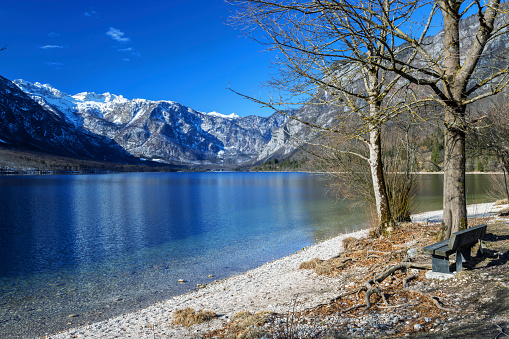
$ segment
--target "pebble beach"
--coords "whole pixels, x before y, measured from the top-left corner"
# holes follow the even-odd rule
[[[307,309],[326,302],[338,296],[344,282],[337,278],[317,275],[310,270],[299,270],[300,263],[316,258],[328,259],[338,255],[342,250],[342,241],[347,237],[364,237],[368,235],[368,230],[364,230],[335,237],[303,249],[296,253],[275,261],[267,263],[257,268],[221,281],[198,287],[195,291],[160,302],[144,309],[107,320],[45,337],[54,339],[73,338],[196,338],[212,330],[224,326],[236,313],[244,311],[256,312],[263,311],[282,313]],[[173,325],[171,322],[174,311],[184,309],[189,307],[198,310],[209,310],[217,314],[217,318],[205,323],[188,327]],[[480,204],[469,206],[469,216],[487,216],[499,208],[492,204]],[[415,222],[441,222],[441,210],[414,215],[412,219]]]

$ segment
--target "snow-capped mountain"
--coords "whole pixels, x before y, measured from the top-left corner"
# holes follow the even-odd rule
[[[10,81],[0,76],[0,143],[11,147],[41,151],[57,155],[90,159],[102,161],[106,160],[114,162],[135,163],[139,160],[125,152],[118,144],[110,139],[97,136],[75,128],[67,122],[61,113],[55,112],[49,112],[34,101]]]
[[[121,96],[108,93],[100,94],[86,92],[70,95],[62,92],[47,84],[31,83],[21,80],[14,80],[15,84],[35,101],[57,118],[78,129],[83,129],[90,133],[115,141],[127,152],[136,157],[172,164],[236,166],[256,158],[272,137],[272,132],[286,121],[285,115],[275,114],[267,118],[254,116],[240,117],[234,114],[224,115],[216,112],[206,113],[196,111],[173,101],[153,101],[142,99],[129,100]]]

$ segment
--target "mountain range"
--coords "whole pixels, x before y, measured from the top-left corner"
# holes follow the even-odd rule
[[[232,168],[256,161],[275,133],[287,120],[285,115],[276,113],[268,117],[253,116],[241,117],[234,114],[224,115],[216,112],[202,113],[172,101],[154,101],[142,99],[129,100],[121,96],[108,93],[98,94],[89,91],[70,96],[49,85],[18,80],[12,82],[0,76],[0,118],[2,122],[0,129],[0,145],[31,149],[59,155],[127,163],[138,163],[146,161],[189,167]]]

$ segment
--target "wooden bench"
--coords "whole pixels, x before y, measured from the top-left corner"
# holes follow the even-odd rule
[[[456,272],[460,272],[463,267],[463,263],[471,259],[471,248],[476,244],[478,240],[482,240],[486,232],[487,225],[483,224],[460,231],[452,234],[450,238],[440,242],[424,247],[423,251],[432,255],[432,272],[448,273],[452,273],[449,268],[449,256],[454,253],[456,253]]]

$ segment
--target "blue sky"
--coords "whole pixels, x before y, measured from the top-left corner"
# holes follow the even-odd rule
[[[225,114],[235,113],[242,116],[253,114],[267,116],[273,112],[230,92],[227,86],[248,95],[267,98],[266,89],[260,85],[270,78],[272,53],[263,51],[263,46],[243,37],[241,32],[225,24],[230,13],[229,6],[221,0],[121,0],[3,0],[0,9],[0,46],[8,45],[6,50],[0,52],[0,75],[12,80],[23,79],[32,82],[48,83],[62,91],[71,94],[86,91],[100,93],[108,92],[123,96],[129,99],[138,98],[175,101],[197,110],[207,112],[215,111]]]

